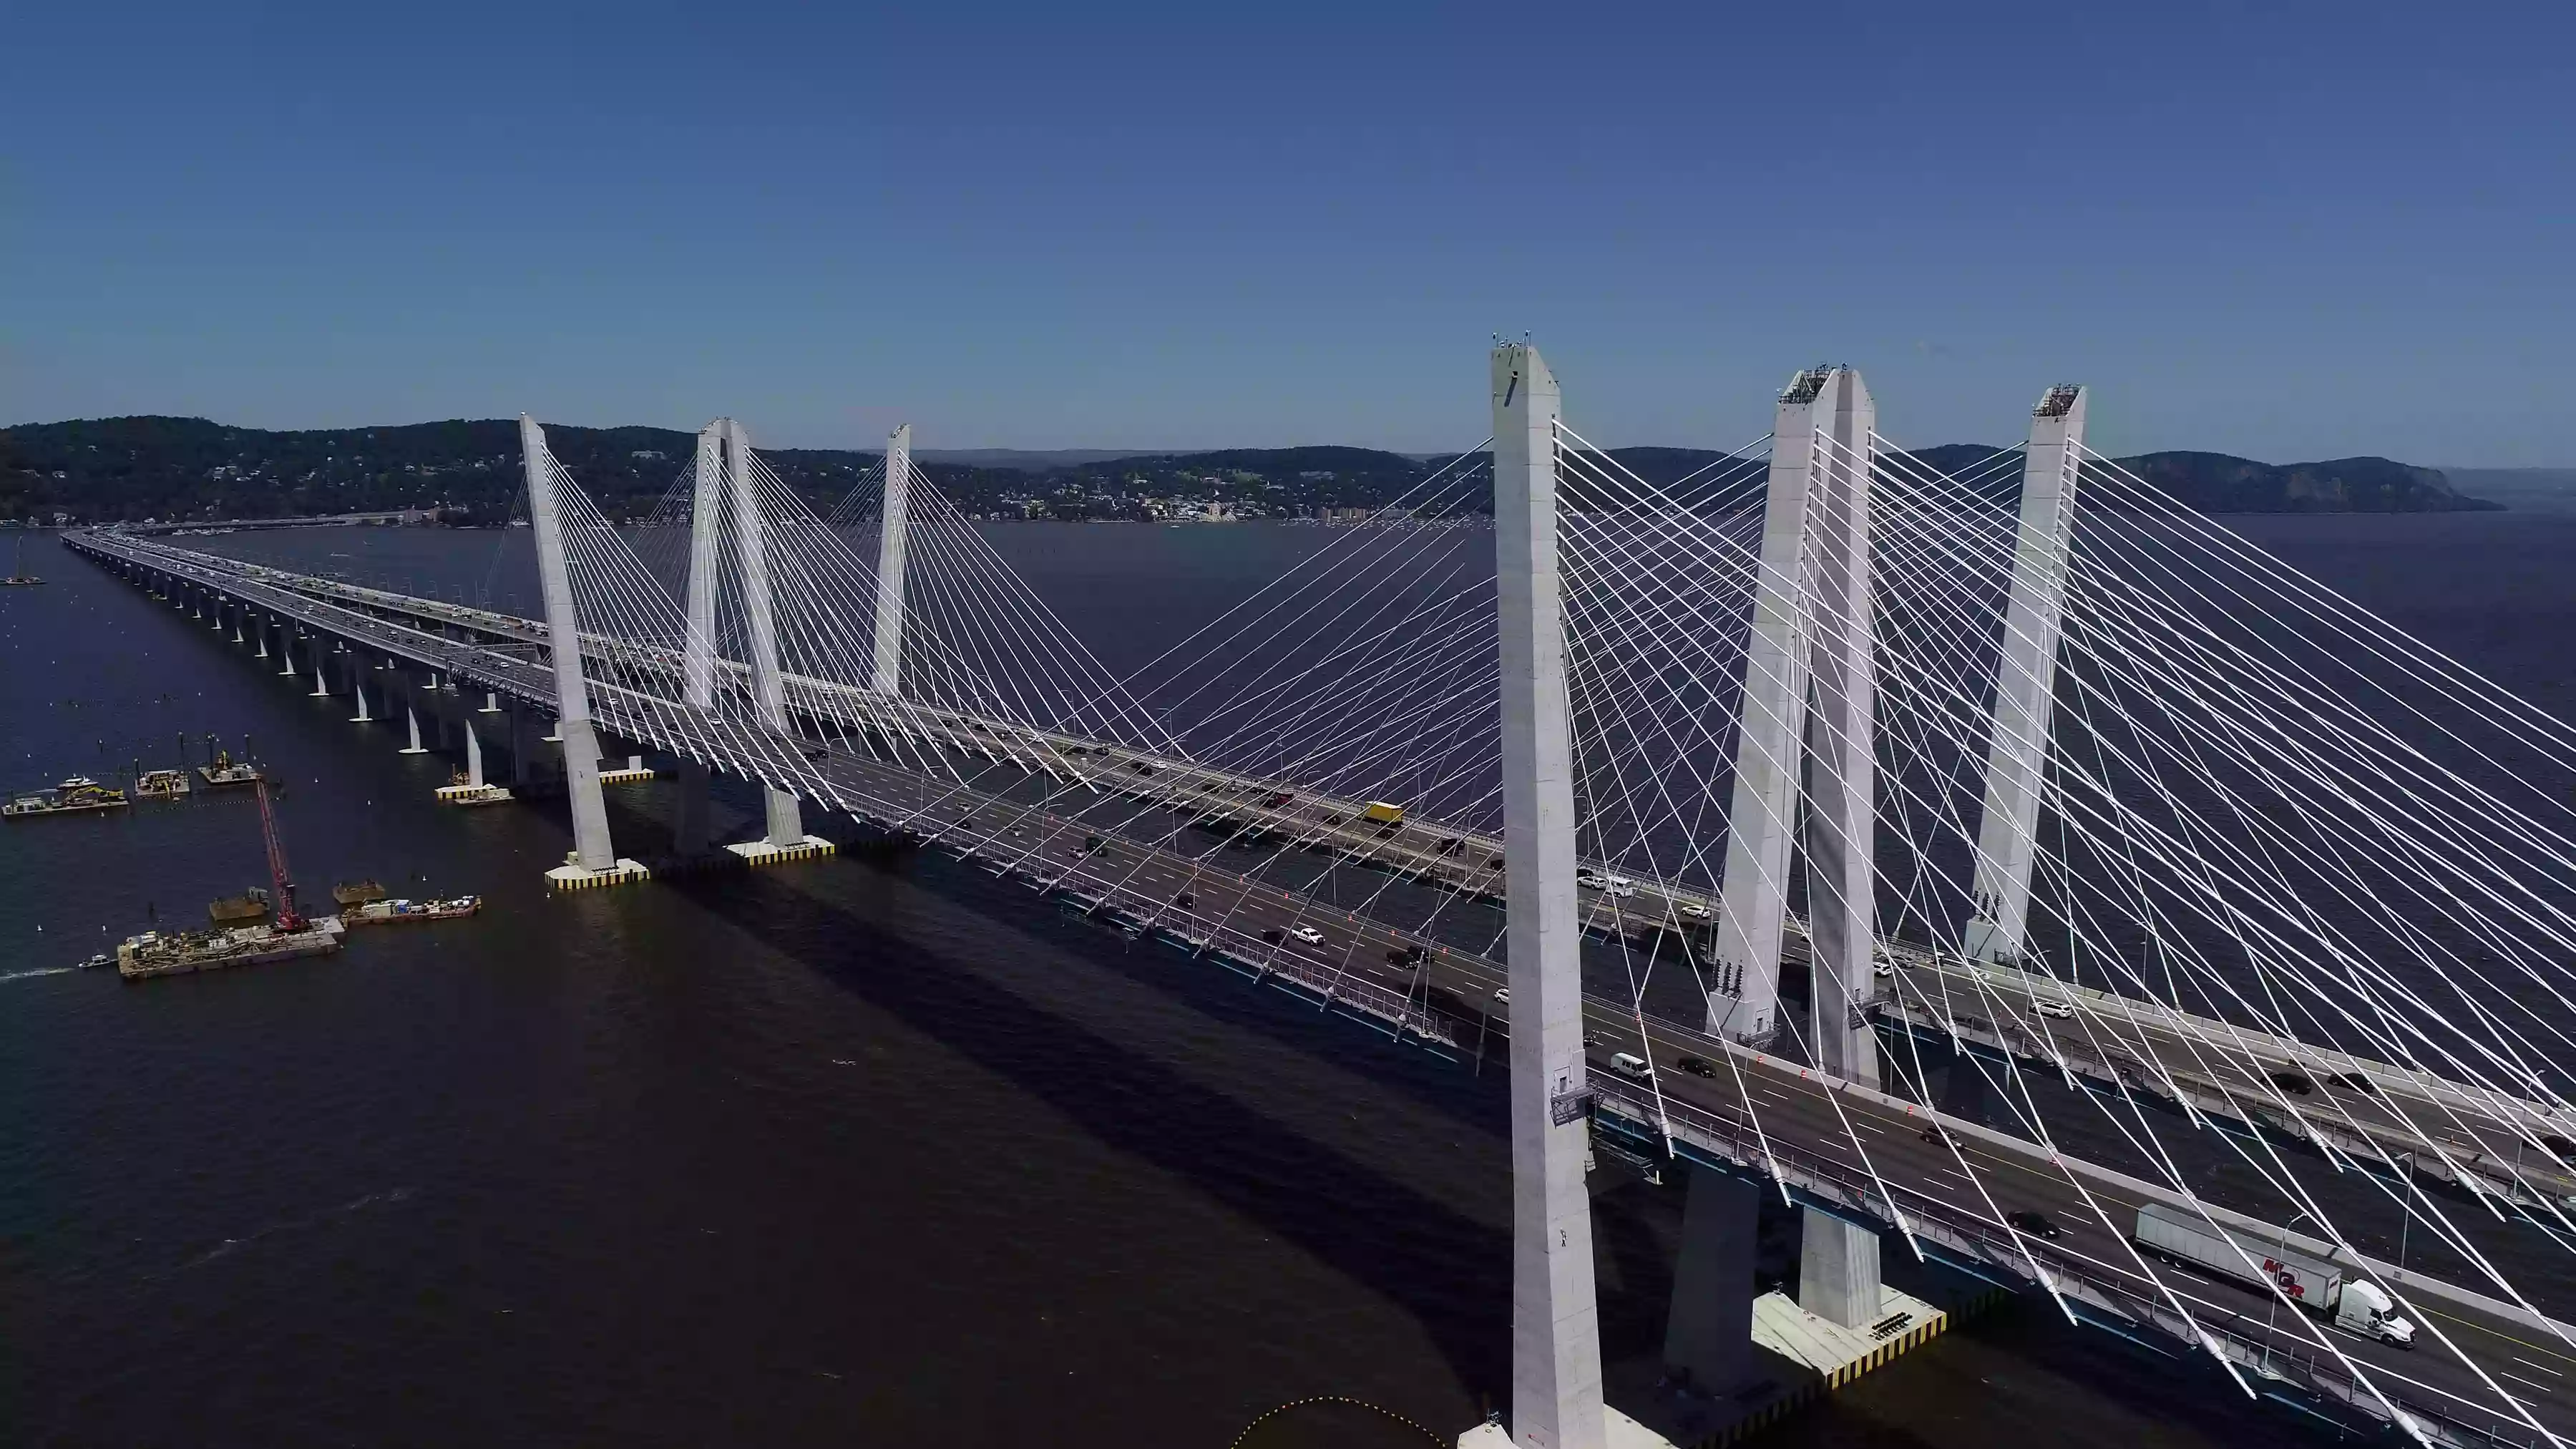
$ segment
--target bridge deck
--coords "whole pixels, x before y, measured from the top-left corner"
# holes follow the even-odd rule
[[[1925,1249],[1977,1270],[2051,1284],[2064,1302],[2270,1370],[2331,1396],[2369,1401],[2346,1367],[2268,1316],[2269,1299],[2219,1282],[2184,1279],[2191,1326],[2130,1259],[2121,1240],[2140,1203],[2172,1194],[2042,1144],[1946,1117],[1641,1011],[1614,996],[1586,996],[1603,1127],[1768,1179],[1846,1211],[1903,1225]],[[1293,978],[1460,1052],[1493,1050],[1508,1030],[1508,1013],[1493,1004],[1506,970],[1488,956],[1352,913],[1165,845],[1105,829],[1082,813],[916,772],[845,750],[779,743],[776,778],[808,777],[850,814],[957,849],[999,875],[1090,909],[1094,904],[1191,951]],[[273,571],[161,545],[83,535],[72,546],[169,575],[546,709],[553,701],[552,672],[535,657],[544,630],[528,621]],[[2367,1264],[2491,1374],[2518,1362],[2550,1382],[2514,1392],[2553,1433],[2576,1434],[2576,1405],[2559,1401],[2556,1377],[2576,1370],[2575,1330],[2444,1282]],[[2542,1435],[2496,1412],[2477,1370],[2435,1347],[2411,1353],[2336,1333],[2336,1345],[2390,1397],[2446,1442],[2540,1442]],[[593,711],[603,728],[662,749],[685,750],[691,737],[672,716],[682,707],[637,690],[597,687]],[[2041,1209],[2068,1231],[2057,1244],[2016,1236],[1999,1218],[2004,1207]],[[1605,1063],[1616,1050],[1638,1051],[1661,1066],[1652,1085],[1623,1081]],[[2074,1059],[2060,1039],[1996,1036],[2024,1057]],[[1171,762],[1212,789],[1267,785]],[[508,641],[496,648],[421,627],[429,623],[466,627]],[[1673,1066],[1686,1054],[1724,1066],[1718,1078],[1704,1080]],[[1951,1145],[1918,1134],[1939,1121],[1978,1176],[1961,1176]],[[1421,952],[1419,968],[1397,973],[1378,963],[1386,950]],[[1324,934],[1311,946],[1287,934],[1303,926]],[[1324,837],[1317,846],[1347,850],[1343,837]]]

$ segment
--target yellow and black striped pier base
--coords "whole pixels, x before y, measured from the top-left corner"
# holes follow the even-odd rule
[[[783,846],[773,845],[764,840],[728,844],[724,848],[747,864],[756,867],[822,858],[836,853],[837,847],[830,841],[818,836],[806,835],[799,843]]]
[[[546,876],[549,888],[556,890],[576,890],[605,888],[648,880],[651,873],[647,867],[632,859],[620,858],[611,868],[594,871],[570,863],[548,870]]]

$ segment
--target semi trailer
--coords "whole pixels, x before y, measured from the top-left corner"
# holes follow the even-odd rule
[[[2293,1304],[2346,1330],[2396,1346],[2412,1348],[2415,1326],[2395,1313],[2392,1298],[2378,1285],[2348,1274],[2345,1267],[2246,1231],[2220,1231],[2194,1211],[2151,1202],[2140,1210],[2134,1241],[2150,1257],[2194,1267],[2214,1276],[2267,1289],[2273,1285]]]

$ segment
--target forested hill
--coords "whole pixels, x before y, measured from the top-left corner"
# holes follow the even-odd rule
[[[374,428],[274,432],[171,417],[129,417],[0,428],[0,520],[69,514],[80,521],[270,516],[438,506],[483,522],[507,515],[520,488],[517,424],[507,420],[457,421]],[[1219,511],[1252,518],[1373,507],[1405,495],[1448,459],[1323,446],[1100,457],[1097,453],[971,454],[953,461],[925,451],[916,461],[968,513],[1071,518],[1175,517]],[[2191,508],[2209,512],[2440,511],[2494,507],[2456,492],[2441,472],[2371,457],[2276,466],[2214,453],[2168,452],[2121,460],[2150,483]],[[548,426],[549,446],[607,512],[623,518],[648,514],[690,466],[696,437],[674,429]],[[872,451],[780,449],[762,454],[787,482],[826,509],[881,463]],[[1738,479],[1734,492],[1758,490],[1759,470],[1705,450],[1640,446],[1611,452],[1621,466],[1652,482]],[[1994,488],[2006,495],[2017,485],[2017,463],[1991,447],[1949,444],[1917,455],[1944,472],[1993,463]]]

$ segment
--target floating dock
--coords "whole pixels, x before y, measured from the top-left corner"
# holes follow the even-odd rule
[[[495,785],[452,784],[435,788],[434,796],[441,803],[463,806],[475,806],[505,803],[515,798],[509,788]]]

